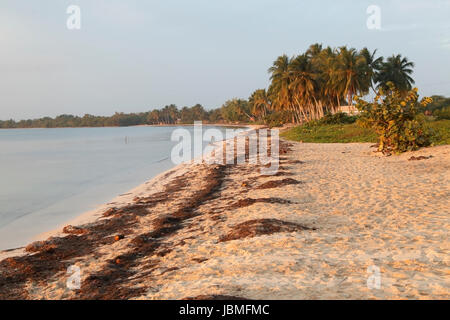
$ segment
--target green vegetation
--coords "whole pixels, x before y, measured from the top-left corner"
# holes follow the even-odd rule
[[[376,50],[372,52],[366,48],[359,51],[354,48],[348,48],[344,46],[338,48],[324,47],[320,44],[313,44],[306,52],[291,58],[285,55],[278,57],[269,70],[271,83],[267,91],[260,89],[253,93],[250,100],[251,111],[255,105],[258,110],[263,109],[265,113],[272,112],[290,112],[290,123],[302,123],[320,119],[327,113],[337,113],[341,105],[353,105],[353,96],[358,95],[365,95],[375,88],[385,88],[388,82],[392,82],[402,93],[410,90],[414,81],[411,77],[413,71],[414,63],[399,55],[394,55],[385,61],[383,57],[376,57]]]
[[[377,139],[376,133],[370,128],[363,128],[355,124],[330,124],[326,125],[315,125],[313,126],[309,125],[297,126],[281,134],[280,136],[289,140],[306,142],[311,143],[340,143],[363,142],[371,142],[375,143]]]
[[[320,125],[339,124],[348,124],[355,123],[358,118],[357,116],[353,115],[349,115],[345,113],[341,112],[339,112],[334,114],[328,113],[323,117],[317,120],[309,122],[310,125]]]
[[[449,107],[445,107],[441,109],[438,109],[433,112],[433,116],[438,120],[450,120],[450,105]]]
[[[433,100],[426,108],[427,113],[435,115],[434,114],[434,113],[441,110],[445,108],[450,108],[450,98],[447,98],[443,96],[437,95],[430,96]]]
[[[286,139],[298,141],[320,143],[377,142],[380,151],[389,154],[393,152],[397,153],[432,145],[450,144],[450,120],[436,120],[432,117],[426,117],[422,112],[425,107],[432,102],[431,98],[425,98],[418,102],[417,88],[405,93],[395,89],[392,84],[388,84],[388,89],[380,88],[378,94],[373,102],[367,102],[357,97],[357,108],[362,112],[357,116],[350,116],[342,113],[328,114],[320,119],[291,129],[280,135]]]
[[[427,127],[432,129],[434,133],[434,137],[433,135],[432,140],[433,145],[446,145],[450,144],[450,120],[440,120],[438,121],[427,121],[426,124]]]
[[[248,122],[252,120],[252,118],[250,115],[250,111],[248,101],[241,99],[233,99],[228,101],[221,107],[220,111],[221,119],[225,119],[229,122]]]
[[[355,123],[352,124],[328,124],[314,125],[306,124],[302,126],[298,126],[290,129],[282,133],[281,136],[286,139],[296,141],[301,141],[309,143],[339,143],[364,142],[377,143],[377,133],[371,128],[364,128]],[[450,120],[442,120],[438,121],[428,120],[425,124],[427,127],[432,129],[435,133],[431,139],[432,145],[441,145],[450,144]]]
[[[361,126],[374,129],[378,136],[378,150],[384,153],[401,152],[416,150],[421,147],[429,146],[432,142],[433,131],[425,126],[425,118],[422,112],[426,105],[431,102],[431,98],[425,98],[418,102],[418,96],[416,88],[405,93],[396,89],[392,83],[388,83],[386,88],[380,88],[373,102],[367,102],[361,98],[357,98],[357,107],[361,112],[359,123]]]

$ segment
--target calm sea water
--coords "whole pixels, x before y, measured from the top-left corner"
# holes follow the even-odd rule
[[[0,130],[0,250],[8,249],[25,245],[36,235],[53,229],[83,213],[109,201],[114,197],[131,189],[175,165],[170,160],[171,149],[177,143],[169,140],[175,127],[128,127],[126,128],[75,128],[53,129],[28,129]],[[185,129],[193,130],[191,126]]]

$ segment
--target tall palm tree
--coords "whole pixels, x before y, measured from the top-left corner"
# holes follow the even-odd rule
[[[376,54],[377,50],[375,50],[371,52],[365,47],[360,51],[360,55],[365,58],[367,66],[367,79],[365,80],[369,81],[369,85],[371,89],[375,92],[374,86],[376,77],[377,77],[377,73],[381,68],[383,61],[383,57],[380,57],[376,58]]]
[[[288,111],[292,113],[292,119],[294,123],[296,121],[294,112],[293,108],[294,104],[291,90],[290,89],[290,79],[289,67],[291,60],[287,55],[282,55],[275,60],[272,66],[268,69],[269,75],[270,73],[271,84],[269,87],[268,94],[272,102],[272,106],[274,110],[281,111]]]
[[[290,87],[295,104],[295,111],[300,117],[300,123],[303,118],[310,119],[314,119],[321,116],[322,111],[319,105],[318,96],[317,76],[310,59],[307,54],[303,54],[292,59],[289,66],[290,82]]]
[[[346,46],[339,48],[339,52],[336,61],[336,72],[334,75],[334,81],[336,82],[339,89],[346,93],[349,105],[353,105],[353,95],[360,93],[364,94],[368,93],[369,85],[367,78],[367,65],[364,57],[363,57],[353,48],[348,49]]]
[[[306,52],[306,55],[312,60],[316,60],[314,59],[319,58],[320,55],[323,50],[323,48],[322,44],[316,43],[312,45],[311,45]]]
[[[375,87],[386,87],[388,82],[392,82],[401,91],[409,90],[414,82],[411,76],[414,64],[400,55],[389,57],[385,63],[384,58],[377,56],[377,50],[371,51],[364,47],[361,51],[344,46],[337,49],[329,47],[324,47],[320,44],[312,44],[305,53],[291,58],[286,55],[278,57],[269,70],[271,82],[267,92],[258,90],[250,98],[250,104],[254,113],[259,115],[269,108],[278,111],[282,111],[292,115],[292,122],[301,122],[305,119],[309,121],[323,116],[325,111],[336,112],[342,101],[347,100],[349,105],[353,105],[353,95],[366,95],[370,89],[375,91]]]
[[[326,47],[328,48],[323,49],[320,55],[319,63],[317,68],[320,70],[318,82],[319,81],[321,98],[326,106],[328,111],[335,112],[340,103],[344,98],[344,91],[336,80],[336,75],[338,70],[337,57],[337,51],[330,47]]]
[[[249,107],[252,114],[253,115],[258,118],[263,118],[267,115],[267,111],[272,108],[271,107],[271,103],[269,98],[265,89],[259,89],[252,93],[252,94],[249,99]]]
[[[400,92],[405,92],[411,90],[412,86],[415,82],[411,76],[413,73],[414,63],[410,61],[405,57],[402,57],[399,53],[398,55],[394,55],[388,58],[386,62],[382,63],[380,70],[375,79],[378,83],[378,87],[386,89],[388,82],[392,82],[395,86]]]

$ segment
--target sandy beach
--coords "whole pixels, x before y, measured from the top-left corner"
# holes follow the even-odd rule
[[[389,157],[377,155],[370,144],[306,144],[282,141],[280,151],[280,167],[276,176],[266,176],[259,173],[262,166],[245,164],[234,165],[200,164],[180,165],[79,219],[47,240],[29,245],[26,251],[4,252],[0,264],[0,299],[316,299],[450,299],[449,240],[450,146],[440,146]],[[73,291],[67,287],[67,269],[74,264],[81,269],[81,288]],[[379,270],[379,288],[367,286],[373,270]]]

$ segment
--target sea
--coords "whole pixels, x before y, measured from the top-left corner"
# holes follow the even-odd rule
[[[176,165],[171,158],[172,149],[180,142],[171,139],[174,130],[183,129],[193,132],[193,126],[139,126],[131,127],[24,129],[0,129],[0,250],[11,249],[27,245],[35,236],[54,229],[84,213],[93,209],[128,191]],[[213,127],[225,134],[226,127]],[[203,141],[203,148],[209,143]],[[204,130],[211,128],[204,126]]]

